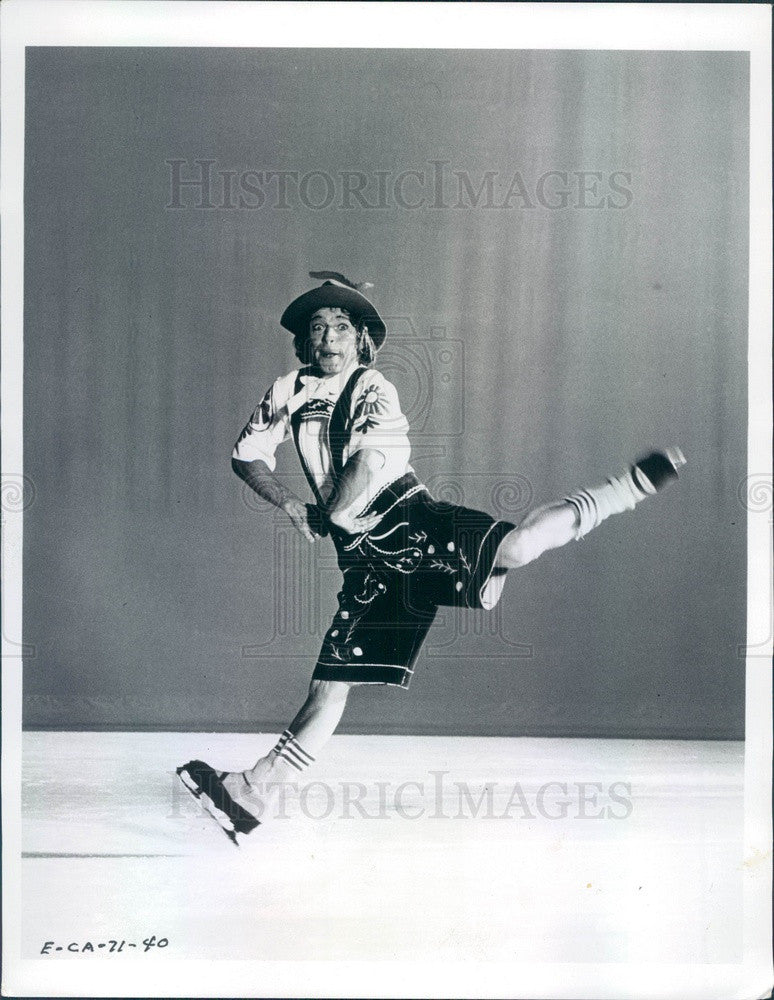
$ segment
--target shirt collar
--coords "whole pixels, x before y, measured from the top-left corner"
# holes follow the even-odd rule
[[[337,398],[341,393],[348,380],[360,364],[356,358],[350,365],[337,375],[327,378],[323,378],[312,375],[301,375],[302,392],[309,398]]]
[[[291,415],[306,402],[312,399],[338,399],[349,378],[359,365],[357,358],[345,369],[337,375],[326,379],[309,374],[300,376],[301,388],[287,403],[287,411]]]

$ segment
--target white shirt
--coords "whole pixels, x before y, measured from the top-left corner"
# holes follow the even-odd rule
[[[274,472],[276,465],[275,454],[277,447],[291,436],[291,416],[301,409],[297,446],[324,502],[330,495],[334,485],[327,429],[335,404],[351,375],[358,366],[356,362],[338,375],[327,378],[302,376],[303,384],[300,392],[294,394],[298,369],[277,379],[266,393],[242,433],[232,453],[233,458],[247,462],[261,460]],[[384,458],[384,465],[372,476],[370,492],[374,493],[409,471],[410,444],[408,438],[408,423],[401,410],[397,392],[393,384],[375,369],[366,369],[357,382],[352,393],[350,436],[343,449],[342,460],[344,464],[359,450],[367,448],[379,451]]]

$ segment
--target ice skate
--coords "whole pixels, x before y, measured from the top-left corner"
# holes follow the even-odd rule
[[[226,772],[218,773],[203,761],[193,760],[175,770],[185,787],[204,807],[235,846],[239,846],[238,834],[247,835],[260,825],[259,821],[233,799],[224,786],[222,780]]]

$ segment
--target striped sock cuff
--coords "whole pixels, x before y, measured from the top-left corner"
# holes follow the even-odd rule
[[[575,536],[576,541],[581,539],[598,524],[598,511],[595,499],[587,490],[580,490],[564,498],[566,502],[570,503],[578,510],[579,520]]]
[[[648,492],[641,488],[635,481],[631,471],[616,477],[611,477],[602,485],[580,490],[564,498],[578,510],[579,522],[575,538],[580,539],[612,515],[635,509],[636,504],[647,496]]]
[[[302,771],[316,760],[313,756],[304,750],[292,734],[288,738],[280,749],[275,748],[276,755],[284,760],[299,771]]]
[[[279,740],[271,752],[278,756],[282,750],[289,741],[294,739],[293,733],[288,729],[283,732]]]

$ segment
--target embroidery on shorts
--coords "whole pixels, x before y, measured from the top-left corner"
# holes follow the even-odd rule
[[[380,583],[376,576],[369,571],[365,575],[363,583],[363,587],[359,594],[353,594],[356,601],[362,605],[370,605],[377,596],[379,592],[384,590],[384,585]]]
[[[384,549],[378,546],[366,535],[358,547],[360,552],[366,557],[375,553],[387,566],[403,573],[412,573],[418,568],[422,559],[422,550],[411,546],[395,550]]]
[[[429,564],[429,568],[438,570],[452,575],[456,573],[456,569],[448,563],[438,559],[432,559]]]
[[[360,589],[349,594],[342,590],[339,596],[339,609],[334,620],[334,625],[328,632],[325,639],[325,651],[330,657],[338,662],[350,662],[354,655],[363,655],[354,651],[361,648],[354,645],[353,632],[376,597],[386,589],[385,584],[372,571],[366,571]]]

